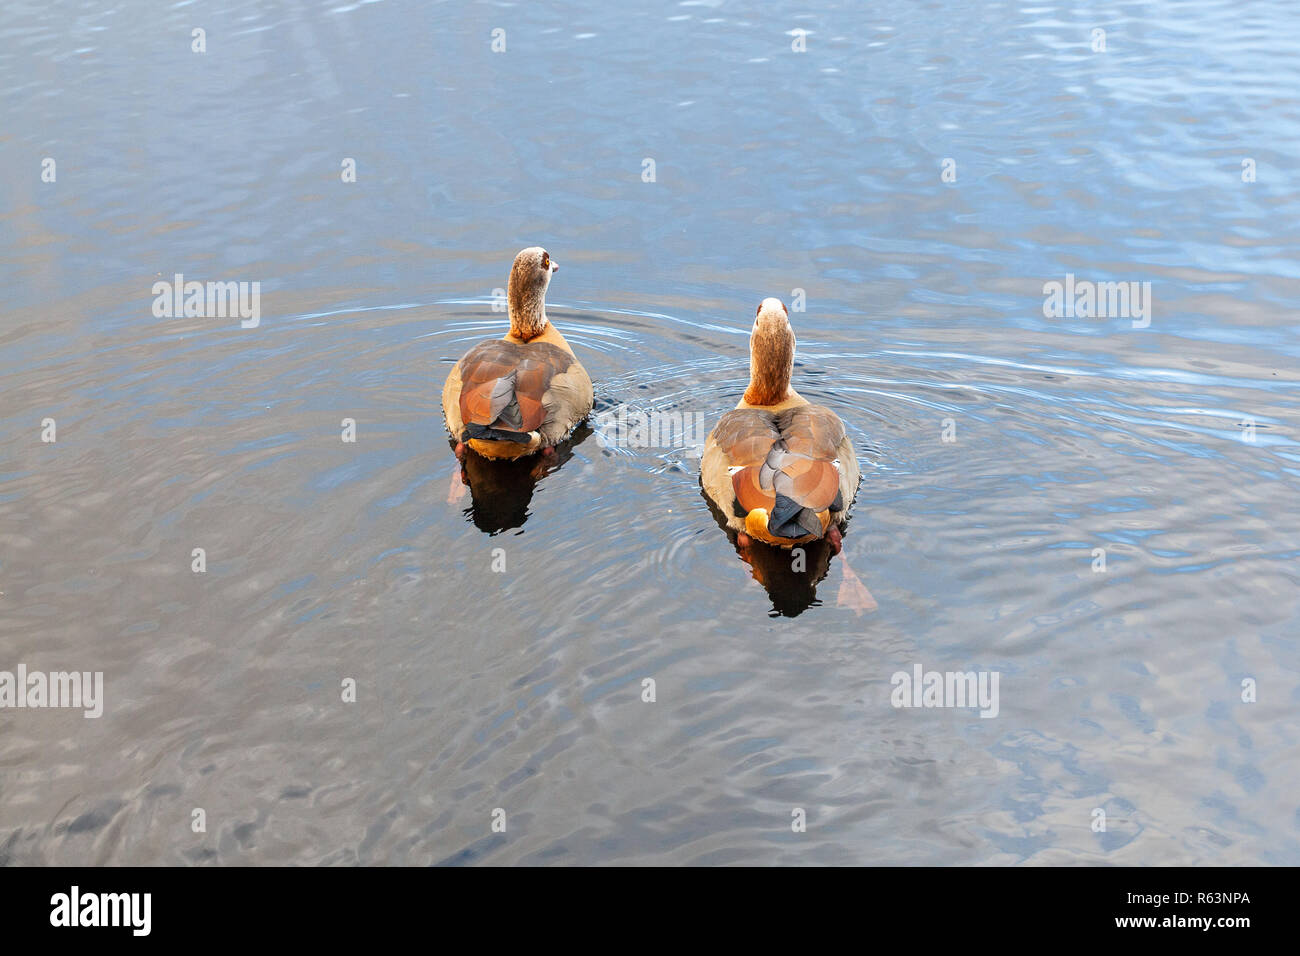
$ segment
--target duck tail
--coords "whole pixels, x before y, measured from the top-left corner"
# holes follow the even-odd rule
[[[811,508],[800,505],[797,501],[781,493],[776,493],[774,506],[768,520],[768,529],[770,534],[776,537],[796,539],[809,535],[820,536],[823,532],[822,524],[816,513]]]
[[[535,433],[506,430],[476,423],[467,423],[464,428],[460,440],[466,442],[473,440],[504,442],[512,442],[522,444],[528,444],[534,440]]]

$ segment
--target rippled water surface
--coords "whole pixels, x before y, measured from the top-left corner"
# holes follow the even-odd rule
[[[0,11],[0,669],[103,671],[105,713],[0,709],[0,863],[1119,863],[1300,863],[1298,392],[1300,269],[1300,8],[1290,1],[1157,4],[675,4],[9,2]],[[753,308],[767,294],[796,303],[797,388],[844,418],[865,473],[841,556],[811,548],[804,573],[763,551],[744,562],[700,494],[697,442],[628,448],[609,424],[618,409],[717,418],[744,390]],[[469,467],[467,490],[445,437],[438,395],[450,366],[473,342],[504,330],[492,301],[518,248],[538,243],[560,262],[548,310],[596,381],[597,413],[551,469]],[[1000,674],[1000,712],[891,707],[891,675],[915,667]],[[153,316],[153,282],[185,278],[261,282],[261,322]],[[1152,318],[1045,318],[1043,285],[1066,278],[1150,282]]]

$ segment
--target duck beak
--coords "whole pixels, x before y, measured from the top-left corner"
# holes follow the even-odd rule
[[[553,260],[551,262],[551,269],[552,273],[558,272],[559,267],[558,263]]]

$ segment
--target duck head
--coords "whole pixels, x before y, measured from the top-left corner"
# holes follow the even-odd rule
[[[761,406],[778,404],[789,397],[796,339],[785,306],[779,299],[770,297],[763,300],[758,307],[751,335],[751,379],[743,399],[748,403]]]
[[[512,335],[527,342],[544,331],[548,321],[545,310],[545,296],[552,274],[558,270],[558,266],[543,247],[530,247],[519,252],[513,263],[508,288],[508,308]]]

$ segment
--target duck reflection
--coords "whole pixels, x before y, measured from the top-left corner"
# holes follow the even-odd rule
[[[828,540],[820,539],[789,549],[780,548],[752,539],[745,545],[739,544],[737,535],[705,491],[700,489],[716,522],[726,533],[741,560],[749,565],[751,576],[764,587],[772,602],[774,616],[795,617],[818,603],[817,587],[827,577],[835,551]],[[845,555],[842,551],[839,558],[844,577],[834,602],[836,606],[851,608],[859,615],[876,610],[877,606],[873,597],[849,565]]]
[[[585,423],[577,428],[568,439],[539,453],[516,459],[488,459],[469,448],[465,450],[458,478],[460,488],[454,479],[448,501],[453,503],[462,499],[467,488],[472,504],[467,512],[476,527],[485,533],[493,534],[521,527],[529,517],[529,507],[536,486],[542,478],[556,471],[573,456],[574,449],[593,432]]]

